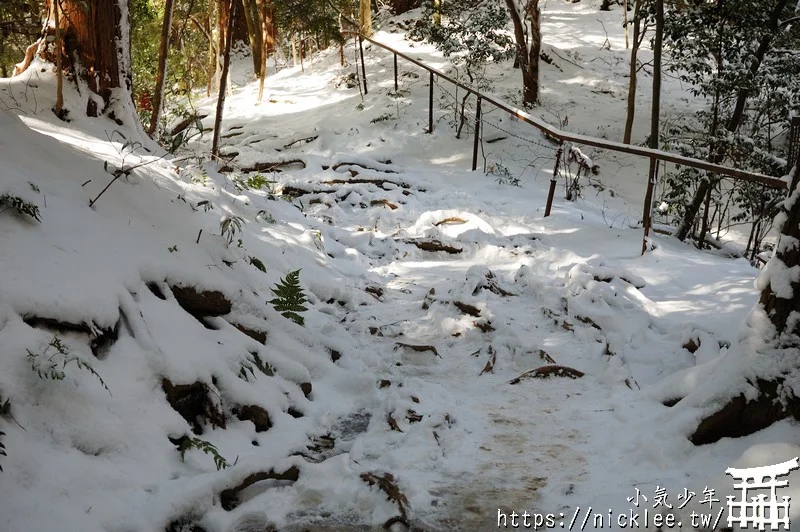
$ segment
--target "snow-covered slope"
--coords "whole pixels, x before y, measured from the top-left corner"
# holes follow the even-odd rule
[[[404,97],[393,97],[390,69],[372,79],[368,97],[336,83],[355,66],[338,67],[335,54],[317,59],[313,72],[285,69],[268,79],[266,102],[256,106],[254,85],[236,86],[225,113],[223,150],[231,171],[181,155],[167,157],[150,143],[127,145],[137,134],[104,118],[60,123],[46,110],[50,77],[36,73],[40,99],[35,106],[0,111],[0,191],[39,206],[41,222],[7,208],[0,215],[0,399],[11,404],[0,424],[8,456],[0,459],[0,531],[176,531],[351,530],[393,523],[423,530],[496,530],[498,512],[551,512],[557,525],[587,511],[627,513],[637,488],[651,501],[657,485],[668,490],[672,504],[685,487],[699,494],[711,486],[720,500],[733,488],[727,466],[766,465],[797,456],[797,428],[786,421],[751,437],[694,448],[685,437],[700,409],[683,409],[678,417],[659,401],[686,392],[720,362],[756,297],[750,264],[701,253],[666,239],[656,239],[656,249],[640,257],[641,231],[619,221],[629,212],[624,204],[588,198],[572,203],[557,199],[551,218],[542,218],[549,173],[546,161],[519,187],[502,185],[480,172],[467,172],[470,140],[457,141],[444,120],[431,137],[423,132],[427,89],[417,77],[403,76]],[[303,327],[285,318],[269,304],[275,284],[297,268],[309,301]],[[300,160],[263,174],[271,183],[256,182],[241,167]],[[0,92],[22,102],[26,83],[1,81]],[[211,443],[228,466],[218,469],[209,448],[180,450],[189,441]],[[390,56],[368,48],[368,68],[376,72],[390,63]],[[531,154],[511,142],[502,149],[523,159]],[[97,200],[117,169],[128,170]],[[415,44],[415,53],[435,61],[432,50]],[[207,152],[208,134],[188,148]],[[386,31],[378,39],[410,46]],[[547,368],[555,364],[568,367],[547,379]],[[375,122],[389,109],[398,116]],[[581,83],[568,97],[586,94]],[[616,178],[638,181],[634,171]],[[509,124],[522,137],[531,131]],[[575,6],[571,16],[589,16]]]

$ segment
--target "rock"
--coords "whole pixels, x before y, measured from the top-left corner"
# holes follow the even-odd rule
[[[247,405],[240,408],[237,415],[238,419],[245,421],[252,421],[255,427],[256,432],[265,432],[272,426],[269,414],[265,409],[257,405]]]
[[[179,413],[192,427],[193,432],[198,435],[203,433],[201,421],[209,422],[214,426],[225,428],[226,424],[225,416],[211,399],[209,386],[205,383],[200,381],[191,384],[181,385],[175,385],[165,377],[162,381],[162,387],[169,403],[175,411]]]
[[[176,286],[170,287],[178,303],[186,312],[199,319],[203,317],[224,315],[230,313],[233,304],[220,291],[202,291],[190,286]]]

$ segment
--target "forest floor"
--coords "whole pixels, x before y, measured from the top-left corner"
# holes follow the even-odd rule
[[[196,526],[208,532],[394,529],[465,531],[510,528],[515,514],[542,514],[528,523],[570,529],[625,529],[619,517],[638,513],[639,528],[655,529],[653,514],[673,513],[686,529],[726,525],[725,498],[734,488],[725,468],[769,465],[800,455],[797,426],[784,421],[751,436],[695,447],[686,438],[708,407],[662,404],[702,386],[723,390],[726,359],[757,296],[751,265],[655,235],[653,249],[641,257],[640,201],[646,163],[587,151],[600,170],[576,201],[565,201],[560,186],[551,217],[542,217],[555,147],[526,125],[489,110],[481,160],[491,172],[470,172],[472,135],[456,139],[448,87],[438,82],[434,134],[427,134],[427,77],[401,62],[400,92],[394,93],[391,55],[367,46],[368,95],[345,82],[355,66],[351,44],[346,67],[339,65],[336,49],[315,57],[313,64],[271,73],[260,105],[244,59],[237,62],[223,123],[223,167],[192,157],[209,151],[214,100],[199,101],[205,133],[190,141],[178,155],[166,155],[150,143],[126,144],[137,133],[101,118],[60,122],[49,112],[52,75],[34,68],[25,79],[0,80],[0,191],[39,205],[41,223],[7,208],[0,216],[0,310],[0,401],[11,400],[10,415],[0,425],[8,455],[0,458],[0,531],[174,531]],[[618,10],[603,14],[592,5],[550,2],[544,9],[543,35],[557,65],[543,65],[542,117],[579,133],[620,137],[627,69]],[[269,304],[275,284],[296,269],[309,300],[304,327],[285,318]],[[448,64],[432,47],[403,40],[404,16],[386,25],[375,37],[442,69]],[[518,92],[518,73],[492,67],[496,94],[508,98]],[[188,436],[210,442],[228,463],[220,469],[200,449],[178,450]],[[665,87],[667,114],[690,102],[677,81]],[[130,170],[90,207],[116,169]],[[800,497],[800,479],[793,476],[782,494]],[[49,373],[53,362],[62,379],[44,379],[30,367]],[[644,97],[635,136],[647,129]],[[82,96],[75,91],[66,102],[78,109]],[[244,169],[260,164],[260,178]]]

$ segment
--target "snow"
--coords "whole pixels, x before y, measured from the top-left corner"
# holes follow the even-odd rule
[[[409,523],[423,530],[495,530],[498,512],[525,511],[572,515],[578,507],[628,513],[636,488],[651,499],[656,486],[667,487],[672,504],[685,487],[697,493],[713,486],[720,501],[733,489],[726,468],[770,465],[799,455],[797,426],[786,420],[753,435],[695,447],[687,439],[699,420],[738,392],[753,397],[752,377],[776,375],[787,368],[762,340],[772,324],[756,304],[763,282],[784,295],[799,273],[771,264],[757,285],[750,263],[700,251],[656,234],[643,257],[638,219],[648,164],[597,150],[575,152],[585,164],[601,168],[578,200],[568,203],[559,187],[551,217],[543,217],[555,148],[526,125],[486,108],[486,139],[500,131],[506,139],[484,145],[487,167],[501,165],[522,179],[519,187],[498,183],[493,175],[470,171],[472,136],[456,139],[444,93],[437,93],[434,133],[427,131],[427,76],[402,76],[416,68],[400,64],[402,97],[392,96],[391,55],[367,45],[368,97],[336,82],[355,65],[338,66],[338,50],[315,57],[313,71],[287,67],[267,79],[264,102],[256,106],[257,84],[246,81],[247,60],[234,63],[223,125],[222,153],[238,152],[233,169],[263,162],[304,161],[263,175],[276,183],[263,190],[246,189],[208,162],[201,167],[187,157],[209,150],[210,134],[194,140],[176,157],[149,142],[125,148],[126,140],[140,140],[139,127],[119,126],[106,118],[59,121],[49,111],[55,78],[49,65],[35,64],[22,78],[0,82],[0,194],[9,193],[40,206],[41,223],[4,210],[0,222],[0,397],[11,399],[11,418],[0,419],[7,456],[0,459],[0,530],[159,531],[183,517],[211,532],[379,528],[401,510],[359,475],[391,473],[406,499]],[[542,119],[570,117],[561,128],[580,134],[621,137],[627,55],[616,11],[600,12],[584,3],[544,6],[545,49],[564,71],[543,63]],[[204,423],[200,435],[167,401],[161,380],[179,384],[204,383],[210,404],[226,415],[226,428]],[[104,380],[70,362],[63,380],[42,380],[32,371],[26,350],[42,355],[55,334]],[[309,301],[304,328],[284,318],[269,305],[275,283],[297,268]],[[177,304],[172,285],[219,291],[233,304],[229,314],[196,319]],[[404,40],[392,23],[375,38],[441,69],[448,63],[429,46]],[[298,481],[263,480],[241,491],[236,509],[223,510],[219,495],[255,472],[282,471],[299,469]],[[33,316],[91,328],[95,333],[119,326],[118,338],[95,357],[88,333],[30,325]],[[185,435],[209,441],[232,466],[218,471],[209,456],[194,448],[182,459],[172,440]],[[509,381],[532,369],[555,363],[582,371],[585,377]],[[262,432],[232,413],[245,404],[264,407],[273,426]],[[518,73],[492,66],[497,94],[506,99],[519,89]],[[677,81],[665,80],[666,114],[693,105]],[[235,215],[244,222],[229,246],[221,234],[220,221]],[[109,169],[139,165],[88,207],[112,178]],[[86,92],[65,91],[67,108],[84,109]],[[414,244],[433,240],[460,252],[426,251]],[[686,521],[690,510],[710,513],[697,499],[675,514]],[[264,344],[238,331],[236,325],[268,333]],[[800,479],[794,471],[784,495],[799,497]],[[297,199],[279,195],[289,186],[315,192]],[[641,112],[633,133],[645,134],[648,119]],[[37,101],[25,97],[29,82],[37,83]],[[254,367],[257,358],[272,368],[269,376]],[[600,48],[606,39],[598,19],[605,22],[611,49]],[[264,262],[266,274],[249,263],[252,256]],[[210,112],[216,102],[203,99],[199,109]],[[686,398],[670,409],[661,402]]]

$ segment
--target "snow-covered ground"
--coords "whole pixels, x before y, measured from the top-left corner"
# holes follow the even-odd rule
[[[566,202],[560,187],[551,217],[542,218],[554,149],[534,130],[491,110],[486,119],[518,136],[485,145],[487,167],[502,165],[522,180],[518,187],[497,183],[494,175],[470,171],[472,137],[457,140],[438,99],[436,129],[427,135],[427,78],[401,61],[400,95],[392,95],[391,55],[367,46],[368,96],[337,82],[355,69],[351,45],[348,65],[340,68],[336,51],[316,57],[311,69],[285,68],[268,79],[260,106],[242,61],[225,111],[222,152],[235,172],[189,158],[190,151],[166,157],[152,144],[125,146],[137,134],[104,118],[61,123],[50,114],[52,75],[33,68],[26,79],[0,82],[0,190],[38,205],[41,223],[7,209],[0,214],[0,397],[12,406],[0,423],[8,456],[0,459],[0,531],[174,531],[353,530],[408,525],[417,530],[494,530],[514,512],[550,514],[554,528],[619,529],[618,515],[639,512],[639,528],[647,528],[643,511],[659,512],[655,490],[665,489],[677,518],[689,529],[691,509],[715,519],[734,485],[725,468],[775,464],[800,454],[797,426],[785,421],[752,436],[695,447],[686,438],[705,409],[661,404],[707,383],[719,390],[718,370],[758,295],[748,261],[721,258],[657,236],[654,250],[640,257],[639,203],[644,187],[644,165],[588,151],[602,171],[578,202]],[[627,57],[616,11],[550,1],[544,13],[545,46],[563,71],[543,64],[543,105],[537,112],[552,122],[554,110],[565,110],[570,131],[621,137]],[[297,268],[309,301],[303,328],[273,310],[271,286]],[[443,69],[447,63],[427,45],[405,41],[396,26],[389,25],[375,37]],[[238,167],[301,160],[262,175],[273,182],[255,189]],[[201,450],[178,451],[183,436],[212,443],[230,467],[220,469]],[[518,73],[495,71],[499,96],[517,92]],[[547,379],[524,372],[555,364],[571,368]],[[42,379],[32,366],[46,371],[52,362],[65,376],[60,380]],[[117,170],[142,164],[118,180],[90,207]],[[667,84],[667,105],[680,108],[681,88]],[[228,245],[220,224],[227,218],[240,223]],[[187,146],[198,153],[210,150],[209,132]],[[204,125],[210,127],[214,101],[203,101]],[[800,497],[800,477],[780,494]],[[700,504],[707,487],[721,503]],[[680,511],[684,489],[697,494]],[[208,292],[199,303],[185,287]],[[639,120],[635,135],[644,135],[648,123]],[[56,336],[70,352],[60,355]]]

